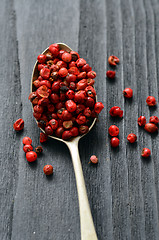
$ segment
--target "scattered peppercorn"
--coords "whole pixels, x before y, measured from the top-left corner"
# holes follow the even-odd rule
[[[146,120],[145,116],[140,116],[138,119],[138,125],[140,126],[144,126],[146,124]]]
[[[121,108],[117,106],[115,106],[111,108],[109,112],[112,117],[121,117],[119,118],[123,117],[123,110],[121,110]]]
[[[142,157],[147,158],[151,155],[151,153],[150,149],[146,148],[143,148],[141,155]]]
[[[118,138],[117,137],[113,137],[110,142],[111,146],[115,148],[119,146],[119,142],[120,142]]]
[[[34,162],[37,158],[37,156],[36,152],[32,151],[30,151],[26,153],[26,158],[28,162]]]
[[[38,154],[40,154],[44,151],[43,150],[42,146],[39,146],[35,148],[35,152]]]
[[[33,150],[33,147],[30,145],[24,145],[23,150],[25,153],[26,153]]]
[[[157,132],[158,131],[158,127],[153,123],[149,123],[145,124],[145,127],[144,128],[147,132],[152,133]]]
[[[150,106],[155,106],[156,105],[156,101],[155,97],[151,96],[148,96],[146,100],[147,105]]]
[[[24,145],[31,145],[32,141],[30,137],[24,137],[22,141]]]
[[[51,165],[45,165],[43,169],[43,172],[47,175],[52,175],[53,173],[53,166]]]
[[[113,136],[117,136],[119,133],[119,128],[115,125],[111,125],[108,130],[110,135]]]
[[[130,133],[127,137],[127,140],[131,143],[132,143],[136,142],[137,138],[137,137],[134,133]]]
[[[111,56],[109,56],[108,61],[109,64],[113,66],[116,66],[117,63],[119,63],[119,58],[113,55]]]
[[[114,79],[116,74],[116,73],[117,72],[113,71],[110,70],[106,72],[107,77],[111,79]]]
[[[16,121],[13,125],[13,127],[16,131],[20,131],[23,130],[24,126],[24,120],[21,118],[17,120]]]
[[[159,120],[157,116],[151,116],[149,120],[150,123],[153,123],[157,125],[159,122]]]
[[[133,90],[130,88],[125,88],[123,91],[123,93],[124,97],[128,98],[132,98],[133,94]]]
[[[98,162],[98,158],[94,155],[93,154],[90,158],[90,162],[94,164],[97,164]]]
[[[48,139],[47,135],[45,133],[41,132],[40,135],[40,143],[46,142]]]

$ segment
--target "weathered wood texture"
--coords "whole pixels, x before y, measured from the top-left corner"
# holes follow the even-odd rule
[[[1,105],[0,114],[1,118],[0,127],[1,134],[0,167],[0,240],[80,240],[80,227],[77,194],[73,169],[69,152],[64,144],[51,140],[44,145],[44,153],[35,164],[27,164],[22,148],[22,138],[27,135],[33,139],[33,146],[39,144],[39,131],[33,118],[31,106],[28,100],[30,89],[30,80],[33,66],[37,56],[41,52],[50,44],[56,42],[64,42],[86,59],[97,73],[96,88],[98,95],[98,100],[104,102],[105,108],[99,118],[99,122],[89,134],[81,140],[79,148],[89,200],[94,221],[99,240],[131,240],[159,240],[159,213],[158,209],[159,199],[159,154],[158,135],[151,136],[138,126],[137,121],[138,116],[145,115],[148,121],[150,115],[158,115],[158,106],[150,109],[145,102],[147,95],[154,95],[158,102],[159,56],[159,4],[157,0],[75,0],[50,0],[46,1],[28,0],[1,0],[0,27],[1,31],[0,42],[1,49],[0,60],[0,99]],[[120,57],[120,63],[116,68],[117,78],[112,82],[106,78],[106,70],[111,69],[106,60],[111,53]],[[109,144],[108,127],[112,124],[117,124],[120,129],[120,149],[112,149]],[[115,105],[119,105],[124,111],[124,118],[120,120],[114,120],[109,115],[109,109]],[[25,130],[21,133],[15,133],[12,127],[13,122],[21,116],[25,121]],[[42,170],[44,165],[49,163],[54,165],[54,175],[50,178],[45,177]],[[142,147],[149,147],[152,151],[152,156],[149,162],[140,158]],[[134,96],[132,100],[123,99],[122,90],[126,87],[132,87],[134,91]],[[136,132],[139,141],[133,145],[127,143],[126,137],[131,132]],[[92,154],[96,154],[100,160],[98,166],[88,165],[89,158]]]

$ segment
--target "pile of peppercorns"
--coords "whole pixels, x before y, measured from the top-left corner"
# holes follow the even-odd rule
[[[145,116],[140,116],[138,119],[138,125],[140,126],[144,126],[144,128],[147,132],[152,133],[157,132],[158,130],[157,123],[158,125],[159,120],[157,116],[151,116],[149,120],[149,123],[146,123],[146,119]],[[119,133],[119,128],[115,125],[111,125],[108,130],[109,134],[113,137],[110,142],[111,146],[114,147],[118,147],[120,142],[118,138],[117,137]],[[112,117],[123,117],[123,111],[117,106],[115,106],[111,108],[109,112]],[[124,97],[128,98],[132,98],[133,96],[133,90],[130,88],[125,88],[123,91],[123,93]],[[108,59],[109,64],[113,66],[116,66],[117,62],[118,64],[120,59],[115,56],[110,56]],[[151,96],[148,96],[146,100],[147,105],[150,106],[154,106],[156,105],[156,101],[155,97]],[[134,133],[130,133],[127,137],[127,140],[131,143],[132,143],[136,142],[137,138],[137,137]],[[152,154],[151,153],[150,149],[146,148],[143,148],[141,153],[142,157],[148,157]],[[106,74],[108,78],[112,79],[115,78],[116,72],[114,71],[109,70]]]
[[[37,58],[37,63],[38,77],[33,82],[33,92],[28,96],[33,106],[33,115],[38,122],[38,126],[44,130],[47,135],[52,135],[65,140],[87,133],[92,122],[105,106],[100,102],[96,102],[96,92],[93,86],[94,86],[96,74],[85,60],[79,56],[78,52],[72,51],[69,52],[62,50],[58,44],[51,44],[46,54],[40,54]]]

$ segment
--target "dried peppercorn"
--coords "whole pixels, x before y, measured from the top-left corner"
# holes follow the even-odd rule
[[[151,116],[149,120],[150,123],[153,123],[157,125],[159,122],[159,120],[157,116]]]
[[[36,161],[37,157],[37,156],[36,152],[32,151],[30,151],[26,153],[26,158],[28,162],[32,162]]]
[[[98,114],[101,112],[104,107],[105,106],[101,103],[103,102],[96,102],[94,107],[94,111]]]
[[[120,141],[119,140],[117,137],[113,137],[110,142],[111,146],[115,148],[119,146]]]
[[[117,72],[113,71],[110,70],[106,72],[107,77],[111,79],[114,79],[116,74],[116,73]]]
[[[43,150],[42,146],[38,146],[35,148],[35,152],[38,154],[40,154],[44,151]]]
[[[68,73],[68,70],[67,69],[63,67],[63,69],[62,67],[59,71],[59,75],[62,77],[66,77]]]
[[[118,135],[119,133],[119,128],[115,125],[111,125],[108,130],[110,135],[113,136],[113,137]]]
[[[137,138],[137,137],[134,133],[130,133],[127,137],[127,140],[131,143],[132,143],[136,142]]]
[[[143,148],[141,155],[142,157],[147,158],[151,155],[151,153],[150,149],[146,148]]]
[[[133,94],[133,90],[130,88],[125,88],[123,91],[123,93],[124,97],[128,98],[132,98]]]
[[[40,54],[37,58],[38,62],[41,63],[45,63],[46,59],[46,55],[42,54]]]
[[[113,66],[116,66],[117,63],[119,63],[119,58],[113,55],[111,56],[109,56],[108,61],[109,64]]]
[[[90,158],[90,162],[88,163],[92,162],[90,163],[97,164],[98,162],[98,158],[94,155],[93,154]]]
[[[31,145],[32,143],[32,142],[31,138],[26,136],[27,137],[24,137],[22,141],[24,145]]]
[[[17,119],[13,125],[13,127],[16,131],[20,131],[23,130],[24,126],[24,120],[21,118],[18,119],[18,121]]]
[[[26,153],[33,150],[33,147],[30,145],[24,145],[23,150],[25,153]]]
[[[52,175],[53,173],[53,166],[51,165],[45,165],[43,169],[44,174],[47,175]]]
[[[157,132],[158,131],[158,127],[154,124],[152,123],[148,123],[144,125],[146,126],[144,128],[147,132],[152,133]]]
[[[69,62],[71,61],[72,57],[72,55],[70,53],[66,52],[64,52],[61,57],[62,57],[62,59],[63,61],[68,63]]]
[[[63,140],[67,140],[71,138],[72,137],[72,133],[68,130],[64,131],[62,134],[62,138]]]
[[[156,105],[156,101],[155,97],[151,96],[148,96],[146,100],[147,105],[150,106],[155,106]]]
[[[46,142],[48,139],[47,135],[45,133],[41,132],[40,135],[40,143]]]
[[[140,126],[144,126],[146,124],[146,120],[145,116],[140,116],[138,119],[138,125]]]
[[[111,108],[109,112],[112,117],[121,117],[119,118],[123,117],[123,110],[121,110],[121,108],[117,106],[115,106]]]

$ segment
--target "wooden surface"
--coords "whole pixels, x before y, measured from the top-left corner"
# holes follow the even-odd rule
[[[86,59],[97,73],[96,82],[96,88],[98,96],[98,100],[104,102],[105,108],[99,118],[99,122],[87,136],[82,139],[79,146],[84,175],[91,209],[97,233],[99,240],[151,240],[159,239],[159,154],[158,135],[151,136],[138,126],[137,121],[138,116],[145,115],[148,121],[150,115],[158,115],[158,108],[149,108],[145,102],[147,95],[154,95],[158,102],[159,56],[159,5],[158,0],[66,0],[50,0],[46,1],[28,0],[1,0],[0,23],[0,44],[1,48],[0,59],[0,101],[1,105],[0,112],[1,119],[0,126],[1,137],[0,164],[0,240],[80,240],[80,227],[77,194],[73,169],[69,152],[66,146],[62,143],[51,140],[43,145],[44,151],[43,155],[33,165],[26,162],[23,150],[22,137],[31,136],[35,148],[39,143],[39,131],[33,118],[31,105],[27,98],[30,92],[30,80],[33,66],[37,55],[53,42],[64,42]],[[118,125],[120,129],[120,149],[112,149],[109,144],[108,127],[113,123]],[[107,57],[112,54],[117,55],[120,59],[120,63],[116,68],[117,78],[113,81],[106,79],[106,70],[111,69],[107,62]],[[120,120],[115,120],[109,117],[109,109],[115,105],[119,105],[124,111],[124,118]],[[15,133],[12,126],[14,121],[21,116],[25,122],[25,130],[21,133]],[[45,164],[54,164],[54,175],[50,178],[44,176],[42,169]],[[134,91],[134,96],[132,100],[125,100],[122,95],[122,90],[126,87],[132,87]],[[143,160],[140,156],[143,147],[149,147],[153,153],[150,161]],[[137,143],[133,145],[127,143],[126,137],[131,132],[137,133],[138,139]],[[92,166],[88,164],[89,158],[92,154],[96,154],[100,160],[98,166]]]

